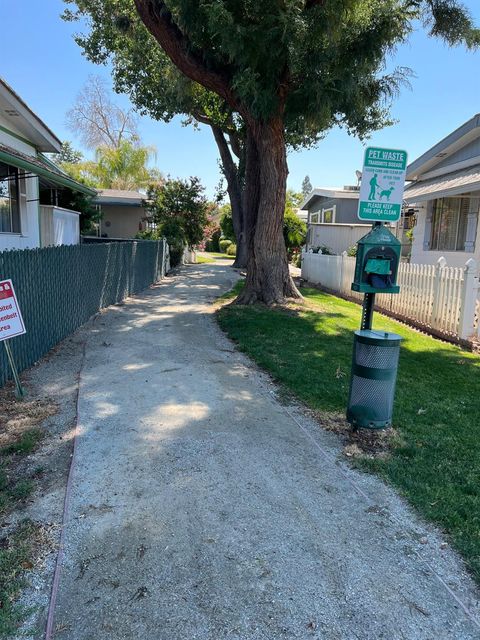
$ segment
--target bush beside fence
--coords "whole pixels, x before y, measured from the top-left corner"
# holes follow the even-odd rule
[[[120,302],[130,295],[140,292],[163,277],[168,269],[168,247],[164,239],[157,241],[146,241],[50,247],[38,249],[0,252],[0,279],[12,279],[27,333],[10,341],[19,371],[24,370],[37,361],[53,347],[83,324],[101,309]],[[11,376],[3,347],[0,351],[0,387]]]
[[[468,260],[464,268],[448,267],[444,258],[440,258],[436,265],[400,263],[398,281],[400,288],[400,294],[381,294],[376,296],[376,306],[398,318],[406,320],[450,338],[469,340],[480,337],[480,291],[477,265],[473,259]],[[312,283],[362,302],[364,295],[351,291],[356,259],[345,254],[333,256],[303,252],[302,257],[302,278]]]

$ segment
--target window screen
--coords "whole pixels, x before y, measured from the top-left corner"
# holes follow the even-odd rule
[[[469,209],[469,198],[443,198],[434,201],[433,208],[432,231],[431,242],[430,246],[432,250],[457,251],[464,251],[467,231],[467,224]]]
[[[19,195],[19,182],[18,169],[0,162],[0,232],[15,233],[20,233],[20,218]]]

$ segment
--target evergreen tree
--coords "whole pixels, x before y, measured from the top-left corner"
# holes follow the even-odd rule
[[[304,198],[305,198],[310,194],[313,189],[310,179],[308,175],[306,175],[302,183],[302,193]]]

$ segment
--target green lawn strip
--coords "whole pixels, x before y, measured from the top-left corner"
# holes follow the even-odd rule
[[[452,543],[463,555],[475,578],[480,582],[480,385],[480,358],[457,347],[425,335],[377,313],[374,322],[374,328],[396,332],[403,337],[395,406],[394,424],[401,434],[389,457],[364,460],[363,466],[380,474],[398,488],[427,519],[440,525],[451,537]],[[351,364],[353,331],[359,327],[361,310],[358,305],[313,289],[302,289],[307,304],[300,310],[269,309],[265,307],[224,306],[218,312],[219,323],[237,345],[288,390],[313,409],[322,412],[345,412]]]
[[[197,254],[196,259],[196,263],[199,264],[209,263],[213,263],[216,261],[215,260],[209,257]]]
[[[234,260],[236,256],[228,255],[226,253],[216,252],[205,252],[211,257],[217,259],[229,259]]]

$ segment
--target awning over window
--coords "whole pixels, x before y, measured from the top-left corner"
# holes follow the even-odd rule
[[[74,180],[62,171],[46,158],[40,155],[35,157],[24,154],[8,146],[0,144],[0,161],[10,165],[24,170],[40,177],[50,184],[54,186],[66,188],[89,195],[93,197],[97,195],[96,191]]]
[[[428,180],[415,182],[406,188],[404,194],[404,200],[409,204],[418,203],[433,199],[464,194],[476,191],[480,191],[480,165],[476,165],[470,168],[434,178]]]

